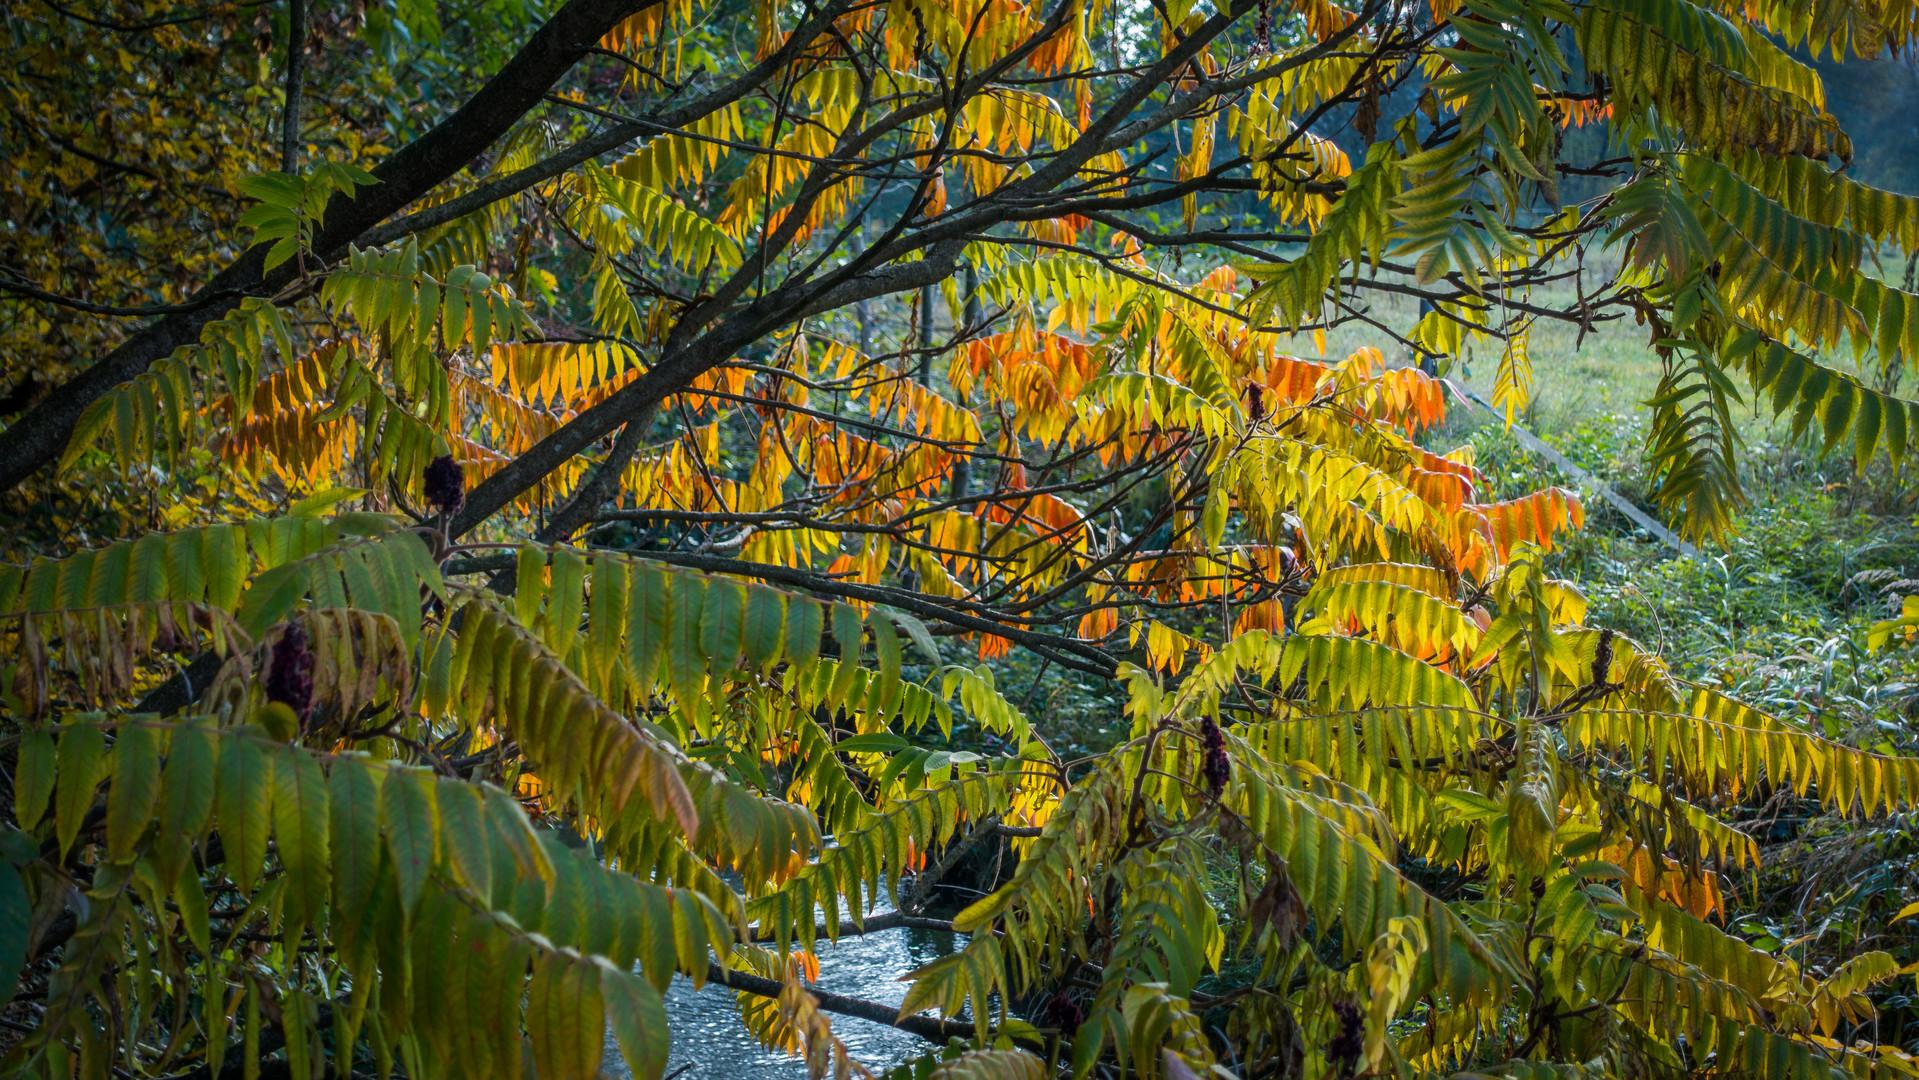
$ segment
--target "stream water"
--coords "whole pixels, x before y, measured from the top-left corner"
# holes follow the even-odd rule
[[[793,1080],[807,1075],[803,1062],[781,1052],[763,1050],[740,1022],[733,991],[713,983],[698,992],[681,976],[667,990],[665,1005],[673,1039],[666,1074],[690,1065],[675,1080],[717,1080],[722,1077],[761,1080]],[[902,975],[956,948],[956,935],[948,932],[898,927],[862,936],[843,936],[836,946],[822,938],[818,946],[821,970],[820,989],[892,1005],[902,1002],[908,984],[898,981]],[[925,1041],[891,1027],[851,1017],[833,1016],[834,1031],[856,1059],[879,1073],[930,1048]],[[628,1080],[632,1076],[609,1041],[603,1073],[612,1080]]]

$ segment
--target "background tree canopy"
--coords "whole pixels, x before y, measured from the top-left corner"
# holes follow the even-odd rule
[[[745,1028],[821,1075],[1253,1077],[1915,1075],[1896,987],[1918,958],[1892,910],[1858,909],[1841,945],[1756,928],[1779,811],[1901,835],[1919,801],[1911,739],[1820,724],[1664,662],[1654,642],[1588,618],[1589,597],[1560,573],[1587,517],[1576,492],[1511,479],[1451,436],[1471,363],[1506,425],[1532,408],[1550,334],[1631,336],[1651,362],[1640,491],[1691,542],[1726,544],[1749,500],[1741,404],[1857,469],[1900,478],[1919,420],[1899,381],[1919,356],[1919,206],[1881,128],[1847,131],[1829,110],[1826,72],[1900,76],[1919,8],[1894,0],[1288,2],[488,0],[471,5],[33,0],[11,8],[0,269],[5,557],[0,567],[0,1048],[8,1074],[54,1077],[590,1076],[617,1061],[657,1078],[675,1051],[663,993],[677,977],[734,988]],[[827,941],[909,926],[956,932],[956,947],[914,971],[900,1006],[818,989]],[[929,1043],[907,1063],[858,1061],[834,1023],[891,1023]],[[1919,633],[1917,598],[1852,648],[1896,652]],[[1062,718],[1104,716],[1097,740]]]

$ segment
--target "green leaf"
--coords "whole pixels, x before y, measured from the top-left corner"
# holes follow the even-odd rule
[[[298,206],[305,186],[299,177],[283,171],[272,171],[241,178],[237,184],[242,194],[271,206],[289,208]]]
[[[602,965],[599,970],[600,983],[608,1024],[619,1047],[634,1075],[649,1080],[657,1080],[663,1073],[669,1050],[669,1030],[660,992],[643,979],[608,965]]]
[[[682,707],[697,707],[701,701],[699,690],[704,671],[700,635],[706,581],[694,574],[673,574],[673,596],[668,651],[668,676]]]
[[[578,634],[584,612],[583,597],[586,563],[577,551],[567,548],[558,548],[553,552],[545,638],[548,647],[560,658],[568,660]]]
[[[471,918],[459,928],[460,940],[449,950],[445,997],[441,1004],[445,1012],[446,1036],[460,1071],[469,1077],[494,1075],[495,1045],[501,1018],[492,1013],[490,997],[496,985],[507,980],[498,966],[504,951],[503,935],[488,918]],[[503,1065],[510,1055],[499,1054]]]
[[[885,612],[875,609],[869,623],[873,632],[876,658],[879,662],[881,678],[881,694],[885,707],[890,711],[900,695],[901,648],[893,622]]]
[[[360,757],[337,757],[328,776],[329,797],[330,839],[334,860],[332,879],[334,909],[343,913],[364,911],[377,885],[381,847],[381,793],[387,770],[372,767]],[[334,931],[345,938],[358,938],[360,931],[358,918],[336,918]]]
[[[206,599],[209,604],[228,611],[235,610],[241,596],[247,573],[247,561],[243,530],[236,525],[219,525],[207,529],[201,538],[200,553],[205,571]]]
[[[253,243],[281,239],[291,236],[297,231],[298,217],[279,207],[267,205],[250,207],[240,217],[237,222],[241,227],[254,229]]]
[[[1447,805],[1452,811],[1451,816],[1464,821],[1475,821],[1491,819],[1505,812],[1505,804],[1465,788],[1450,787],[1440,791],[1435,797],[1435,801]]]
[[[266,852],[272,809],[274,763],[265,745],[255,737],[240,735],[232,738],[219,757],[218,786],[214,802],[224,852],[227,874],[244,893],[252,892],[260,876]]]
[[[296,517],[318,517],[342,501],[366,495],[369,489],[334,487],[317,492],[294,503],[288,510],[289,515]]]
[[[943,663],[937,644],[925,625],[920,619],[903,611],[889,610],[887,613],[897,625],[905,629],[908,635],[925,657],[928,663],[937,666]]]
[[[670,581],[664,573],[651,567],[635,567],[631,576],[627,630],[628,659],[631,674],[643,692],[650,692],[660,657],[664,653],[671,609]]]
[[[327,527],[342,537],[380,537],[392,534],[401,520],[392,515],[373,512],[359,512],[351,511],[337,514],[326,522]],[[350,493],[360,489],[335,489],[335,491],[346,491]],[[408,533],[415,537],[419,534]]]
[[[229,997],[223,982],[219,984],[219,992],[203,994],[203,1030],[218,1033],[221,1037],[207,1040],[206,1067],[211,1075],[217,1077],[221,1075],[227,1044],[225,1037],[229,1020]],[[213,972],[221,971],[218,959],[209,958],[208,969]]]
[[[331,855],[328,786],[316,759],[299,747],[277,748],[273,805],[274,829],[279,856],[286,873],[285,911],[288,919],[308,925],[326,906],[331,890]]]
[[[720,579],[707,581],[701,616],[701,647],[711,670],[718,672],[729,670],[738,664],[742,645],[742,621],[745,604],[744,588],[736,582]]]
[[[269,250],[264,260],[264,269],[270,271],[289,260],[299,251],[298,236],[289,235],[277,241]],[[264,234],[269,230],[262,230]]]
[[[0,826],[0,859],[16,866],[24,866],[39,858],[39,846],[30,835],[8,826]]]
[[[833,635],[840,648],[839,667],[830,691],[831,699],[835,701],[846,701],[852,690],[855,674],[859,667],[863,645],[863,619],[858,611],[850,605],[835,603],[832,610]]]
[[[38,825],[45,812],[55,785],[57,749],[52,734],[43,728],[23,733],[18,746],[18,761],[15,779],[15,817],[23,829],[31,829]]]
[[[492,1015],[507,1017],[509,1022],[497,1026],[493,1034],[496,1075],[501,1080],[521,1080],[527,1043],[518,1022],[534,948],[525,938],[502,934],[498,955],[491,958],[493,969],[500,974],[491,987],[483,987],[474,996],[477,1008],[491,1011]]]
[[[149,533],[133,546],[128,598],[136,602],[155,602],[168,599],[168,579],[166,562],[168,555],[167,538],[160,533]]]
[[[410,914],[417,906],[434,859],[438,828],[437,805],[428,786],[435,782],[429,774],[410,769],[396,769],[388,776],[382,801],[388,847],[398,880],[403,908]]]
[[[514,614],[521,624],[530,628],[536,627],[541,598],[545,595],[545,570],[547,559],[545,550],[533,544],[525,544],[519,548],[517,556],[516,590]]]
[[[284,619],[308,592],[310,565],[300,560],[272,567],[255,577],[240,600],[236,618],[248,636],[257,640],[266,629]]]
[[[755,587],[748,590],[744,624],[744,646],[748,663],[763,669],[777,661],[781,653],[786,607],[786,600],[783,594],[774,589]]]
[[[450,600],[439,565],[428,548],[425,538],[416,532],[410,530],[393,534],[382,541],[381,550],[392,554],[403,565],[402,572],[405,580],[423,585],[444,604]]]
[[[211,941],[208,905],[203,886],[197,873],[181,875],[177,884],[172,891],[177,905],[180,909],[182,926],[189,939],[203,956],[213,956]]]
[[[1230,491],[1225,483],[1213,483],[1210,488],[1202,513],[1202,525],[1203,541],[1209,549],[1218,547],[1223,539],[1229,513]]]
[[[314,1003],[305,991],[295,989],[285,993],[280,1003],[281,1013],[280,1028],[286,1040],[286,1053],[290,1080],[314,1080],[313,1069],[315,1047],[310,1049],[310,1040],[318,1036]]]
[[[20,974],[25,964],[29,931],[32,921],[31,904],[19,871],[10,862],[0,862],[0,1006],[10,1002],[17,988]]]
[[[484,900],[490,897],[492,890],[491,846],[480,791],[474,787],[460,781],[442,780],[436,783],[437,806],[442,824],[442,833],[452,866],[473,893]]]
[[[448,894],[436,891],[423,900],[408,929],[406,944],[411,954],[411,1016],[404,1021],[410,1031],[443,1060],[452,1057],[451,1036],[465,1020],[459,1000],[464,987],[458,982],[460,930],[472,920],[467,908]]]
[[[888,732],[858,735],[843,739],[834,744],[834,751],[847,753],[862,752],[895,752],[908,748],[911,744],[907,739],[900,735]]]
[[[64,861],[94,801],[94,795],[106,765],[104,736],[98,725],[89,721],[62,727],[57,750],[58,782],[55,793],[56,833],[58,838],[60,858]]]
[[[526,1023],[531,1040],[536,1075],[542,1080],[591,1080],[599,1065],[604,1044],[605,1024],[597,967],[587,962],[575,962],[560,953],[548,953],[538,963],[529,990]]]
[[[214,802],[219,743],[212,728],[191,722],[177,727],[172,735],[163,776],[159,822],[153,847],[155,865],[163,886],[169,888],[190,857],[192,845],[198,842],[206,831]]]
[[[815,601],[796,598],[789,602],[785,627],[785,654],[794,664],[804,664],[818,657],[824,626],[824,613],[821,604]]]
[[[487,784],[484,789],[484,798],[489,824],[493,834],[511,852],[520,881],[537,881],[549,887],[555,878],[555,869],[550,857],[519,803],[504,791]]]
[[[251,722],[276,742],[290,742],[299,737],[301,724],[299,716],[291,707],[283,702],[269,701],[254,714]]]
[[[756,790],[765,791],[770,788],[770,784],[761,766],[759,752],[748,752],[728,749],[727,756],[735,776],[749,784]]]
[[[113,755],[113,773],[108,799],[107,832],[109,858],[117,863],[130,858],[153,812],[160,788],[162,731],[148,724],[135,722],[122,725],[116,739]]]
[[[588,676],[595,693],[603,699],[616,698],[620,693],[620,686],[613,674],[619,670],[621,637],[630,609],[630,577],[628,560],[602,553],[594,559],[587,640],[582,670]]]
[[[327,167],[333,175],[332,181],[336,189],[342,192],[351,193],[352,186],[369,186],[379,183],[378,178],[368,170],[348,162],[328,162]]]

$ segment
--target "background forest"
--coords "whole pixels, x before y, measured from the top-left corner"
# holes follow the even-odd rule
[[[1898,0],[1034,0],[241,0],[23,0],[4,11],[0,266],[0,1073],[51,1078],[815,1076],[1252,1078],[1919,1076],[1919,510],[1911,471],[1919,347],[1919,9]]]

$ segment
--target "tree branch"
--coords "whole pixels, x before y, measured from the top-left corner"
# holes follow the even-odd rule
[[[901,907],[916,913],[921,910],[930,893],[958,863],[968,853],[985,837],[998,835],[999,814],[992,814],[980,822],[960,841],[948,845],[937,865],[929,871],[920,873],[913,882],[913,886]]]
[[[1084,163],[1122,136],[1129,143],[1199,107],[1217,89],[1184,94],[1152,115],[1121,127],[1133,111],[1212,40],[1250,8],[1215,15],[1139,77],[1077,140],[1032,175],[909,236],[901,235],[905,219],[861,257],[822,279],[793,281],[764,293],[693,338],[723,302],[712,300],[689,311],[670,335],[661,357],[646,373],[596,405],[575,416],[477,486],[448,528],[454,537],[471,530],[637,412],[683,390],[694,377],[729,358],[735,351],[796,319],[882,295],[935,285],[955,272],[968,236],[1007,220],[1048,216],[1031,206],[1033,199],[1073,180]],[[1261,69],[1262,77],[1271,77],[1333,51],[1355,31],[1350,27],[1323,43]],[[856,137],[843,138],[834,156],[853,153],[917,107],[900,111]],[[863,274],[862,266],[882,265],[918,250],[923,258]],[[796,228],[801,212],[789,213],[785,228]],[[1227,80],[1217,86],[1237,87],[1242,80]]]
[[[322,259],[332,260],[366,232],[458,172],[507,131],[610,30],[626,18],[663,0],[569,0],[470,100],[440,124],[384,160],[372,172],[380,183],[333,197],[313,247]],[[58,457],[87,406],[181,346],[196,342],[202,329],[236,307],[241,296],[271,293],[294,279],[297,259],[284,264],[271,275],[264,273],[265,245],[256,245],[212,278],[190,304],[212,294],[222,298],[191,311],[171,313],[115,349],[50,394],[0,434],[0,492],[12,489]]]
[[[305,60],[306,13],[304,0],[288,0],[289,34],[281,138],[281,171],[296,175],[299,168],[299,119]]]
[[[101,304],[43,290],[12,276],[0,276],[0,291],[96,315],[112,317],[147,317],[194,312],[224,300],[237,299],[240,295],[237,291],[225,290],[214,292],[204,290],[188,303],[139,306],[128,306]]]
[[[534,536],[535,541],[541,543],[563,542],[581,527],[589,523],[596,511],[617,493],[625,467],[642,444],[645,431],[651,425],[655,410],[647,409],[624,426],[610,451],[591,476],[584,480],[569,501],[550,517],[547,523]],[[488,583],[488,587],[498,593],[511,593],[517,586],[517,564],[501,569]]]
[[[924,1016],[902,1016],[896,1007],[808,987],[809,991],[823,1010],[890,1026],[940,1044],[955,1038],[969,1038],[974,1032],[973,1025],[951,1020],[942,1020]],[[709,964],[707,981],[764,997],[777,998],[784,989],[785,983],[737,970],[722,969],[716,964]]]
[[[644,136],[669,134],[748,95],[770,75],[791,62],[845,7],[838,3],[795,30],[782,48],[728,83],[685,104],[650,117],[638,117],[616,125],[528,167],[485,184],[465,194],[386,223],[366,233],[361,239],[362,246],[380,246],[411,234],[443,224],[520,193],[575,166]]]

